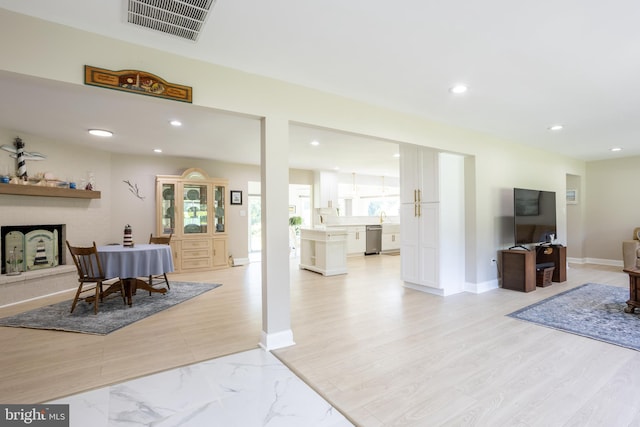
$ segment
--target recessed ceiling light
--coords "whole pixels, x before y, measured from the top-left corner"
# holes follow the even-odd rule
[[[113,133],[111,131],[96,129],[90,129],[89,132],[91,135],[103,137],[109,137],[113,136]]]
[[[463,94],[467,92],[469,87],[463,84],[456,84],[449,89],[451,93],[456,94]]]
[[[158,148],[157,148],[153,150],[155,153],[162,153],[162,149]]]
[[[564,127],[563,125],[557,124],[549,127],[548,130],[553,131],[559,131],[563,129]]]
[[[622,148],[620,147],[614,147],[609,150],[612,152],[617,152],[622,151]]]
[[[171,119],[170,124],[173,126],[177,127],[182,126],[182,122],[178,120],[172,120]]]
[[[396,153],[392,156],[395,158],[399,158],[400,156],[400,154],[398,153]]]
[[[314,146],[318,146],[320,144],[317,140],[313,140],[310,144]]]

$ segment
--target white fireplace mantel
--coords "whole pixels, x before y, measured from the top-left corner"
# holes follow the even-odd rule
[[[72,290],[77,288],[77,273],[75,265],[60,265],[56,267],[23,272],[19,275],[12,276],[4,274],[0,276],[0,306],[6,306],[15,304],[65,291]]]

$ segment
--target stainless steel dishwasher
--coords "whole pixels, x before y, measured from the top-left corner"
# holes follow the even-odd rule
[[[366,244],[365,255],[379,254],[381,252],[382,230],[382,225],[366,225]]]

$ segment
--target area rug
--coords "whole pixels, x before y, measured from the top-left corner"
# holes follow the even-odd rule
[[[588,283],[548,298],[509,314],[510,317],[613,344],[635,350],[640,351],[640,314],[625,313],[626,302],[629,298],[629,289],[625,288],[607,285]],[[636,309],[636,313],[640,313],[640,309]]]
[[[120,294],[112,294],[99,304],[99,314],[94,314],[93,305],[80,300],[73,313],[69,312],[72,300],[66,301],[43,307],[0,319],[0,326],[19,327],[37,329],[45,329],[101,335],[105,335],[159,312],[221,286],[221,284],[214,284],[170,281],[171,289],[164,294],[154,293],[150,296],[148,292],[139,290],[133,297],[133,303],[131,307],[124,304]]]

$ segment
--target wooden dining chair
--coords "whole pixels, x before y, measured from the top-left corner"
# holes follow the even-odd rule
[[[154,279],[161,280],[155,284],[159,284],[166,283],[167,289],[170,289],[170,285],[166,273],[159,275],[150,275],[148,278],[148,282],[149,286],[154,286]],[[154,236],[150,233],[149,244],[162,244],[169,245],[171,240],[172,233],[167,237],[158,236]]]
[[[79,285],[72,303],[70,312],[73,312],[82,293],[90,291],[95,291],[94,295],[84,298],[86,302],[93,302],[94,306],[94,314],[97,314],[99,302],[103,300],[103,283],[110,280],[118,279],[121,294],[124,304],[126,305],[125,291],[122,281],[117,278],[107,278],[103,272],[95,242],[93,242],[93,246],[87,247],[77,247],[73,246],[67,241],[65,241],[70,252],[77,270]],[[113,285],[118,285],[114,282]]]

